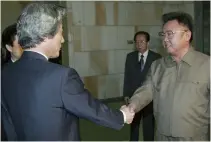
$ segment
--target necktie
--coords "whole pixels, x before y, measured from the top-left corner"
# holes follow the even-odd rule
[[[142,54],[141,57],[139,64],[140,62],[141,71],[143,71],[144,67],[144,56]]]

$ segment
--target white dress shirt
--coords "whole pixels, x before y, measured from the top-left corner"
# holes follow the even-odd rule
[[[149,50],[147,50],[143,53],[145,54],[143,54],[139,52],[138,57],[138,61],[140,61],[141,57],[142,54],[144,56],[143,61],[144,59],[144,65],[145,65],[148,54]]]

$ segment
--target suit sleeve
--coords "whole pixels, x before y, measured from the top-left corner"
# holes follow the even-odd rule
[[[8,141],[15,141],[17,140],[17,136],[14,125],[12,121],[11,116],[7,108],[8,108],[8,107],[5,102],[4,99],[4,98],[2,95],[1,98],[2,96],[1,101],[1,114],[2,114],[1,116],[2,126],[3,129],[2,130],[4,133]]]
[[[132,103],[135,107],[135,112],[139,112],[141,110],[151,102],[153,98],[153,85],[152,81],[151,68],[150,68],[147,74],[147,77],[142,86],[137,89],[134,93],[135,94],[131,97],[130,102],[131,105]]]
[[[67,76],[64,79],[62,87],[62,91],[61,94],[64,107],[67,111],[79,117],[87,119],[97,124],[115,129],[119,129],[118,130],[122,128],[124,123],[123,113],[122,112],[118,110],[114,110],[110,108],[101,102],[97,99],[93,98],[87,89],[84,88],[84,85],[76,71],[74,69],[70,69]]]
[[[130,85],[129,77],[130,79],[129,71],[130,67],[129,69],[129,57],[127,54],[125,65],[124,80],[123,91],[123,95],[124,97],[128,97],[132,95],[133,94],[129,94],[130,92],[129,90],[130,88],[129,89]]]

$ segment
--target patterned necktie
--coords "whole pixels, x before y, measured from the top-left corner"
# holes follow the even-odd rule
[[[139,62],[140,63],[141,71],[143,71],[144,67],[144,57],[145,56],[141,55],[141,58]]]

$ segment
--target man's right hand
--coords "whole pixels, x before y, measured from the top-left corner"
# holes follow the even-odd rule
[[[125,121],[124,119],[125,123],[129,124],[132,123],[135,113],[134,111],[125,105],[124,105],[119,109],[124,113],[125,119],[124,117]]]

